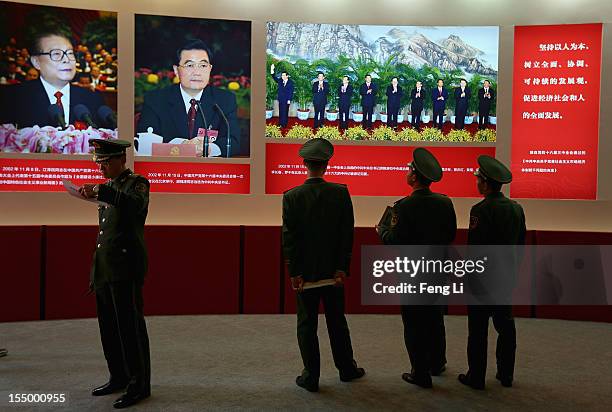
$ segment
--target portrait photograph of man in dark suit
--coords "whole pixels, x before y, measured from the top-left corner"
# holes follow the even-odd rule
[[[136,20],[136,66],[142,68],[137,72],[136,85],[136,134],[149,133],[163,137],[159,143],[175,143],[182,138],[196,144],[196,155],[206,157],[232,157],[249,155],[248,121],[250,104],[250,58],[246,58],[244,53],[250,54],[250,44],[238,47],[240,54],[235,59],[225,42],[229,41],[222,30],[229,27],[229,32],[242,36],[247,29],[250,43],[250,23],[219,20],[137,15]],[[241,72],[247,75],[230,77],[227,72]],[[151,48],[151,43],[159,41],[159,47]],[[227,23],[224,27],[219,22]]]
[[[27,81],[7,87],[3,87],[1,92],[0,123],[9,123],[21,128],[36,126],[48,126],[63,127],[78,121],[85,122],[89,121],[100,127],[115,128],[107,119],[98,115],[98,110],[106,104],[101,94],[72,84],[76,74],[76,60],[72,42],[61,30],[47,30],[38,34],[33,40],[29,48],[31,64],[39,73],[38,79]],[[84,112],[88,115],[90,119],[86,119]],[[56,108],[49,107],[56,104]]]

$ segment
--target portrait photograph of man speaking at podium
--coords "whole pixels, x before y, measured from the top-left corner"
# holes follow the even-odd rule
[[[249,157],[250,67],[250,22],[136,15],[136,70],[135,94],[136,154],[140,156],[233,157]]]
[[[4,14],[12,17],[0,23],[0,45],[1,49],[0,60],[0,152],[28,152],[74,154],[87,153],[93,150],[88,143],[90,138],[117,138],[117,93],[115,85],[102,87],[103,82],[116,77],[116,72],[110,73],[105,69],[116,66],[116,42],[117,34],[115,13],[0,2]],[[97,88],[81,79],[89,79],[92,73],[97,73]]]

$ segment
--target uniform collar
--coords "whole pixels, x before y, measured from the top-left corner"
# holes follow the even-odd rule
[[[411,196],[417,195],[418,196],[423,195],[427,195],[432,193],[430,189],[428,188],[421,188],[423,189],[418,189],[413,191],[411,194]]]
[[[505,197],[503,193],[500,191],[501,192],[497,192],[491,193],[485,196],[485,199],[501,198]]]
[[[118,183],[122,181],[129,175],[133,173],[129,168],[126,168],[121,174],[114,179],[110,180],[114,183]]]
[[[309,177],[311,178],[307,178],[304,183],[307,184],[313,184],[320,183],[326,181],[321,177]]]

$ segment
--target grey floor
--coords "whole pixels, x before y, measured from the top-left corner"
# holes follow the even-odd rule
[[[319,321],[322,356],[322,374],[319,393],[309,393],[294,385],[295,376],[302,370],[295,335],[295,315],[229,315],[221,316],[148,317],[152,362],[152,397],[130,410],[157,411],[236,410],[431,410],[458,411],[481,410],[542,410],[553,411],[612,410],[612,324],[530,319],[517,319],[518,351],[514,388],[502,388],[494,378],[494,338],[492,329],[490,336],[487,390],[483,392],[471,390],[458,383],[456,375],[466,370],[466,317],[446,317],[449,366],[445,375],[434,379],[434,390],[424,390],[405,383],[399,378],[409,365],[402,339],[402,326],[400,316],[353,315],[349,318],[356,360],[368,371],[364,379],[351,383],[341,383],[332,363],[324,320]],[[115,395],[95,398],[90,396],[91,388],[106,381],[107,373],[95,319],[13,323],[0,323],[0,346],[9,348],[9,356],[0,359],[0,410],[44,410],[109,411]],[[17,407],[8,403],[9,393],[67,393],[67,404],[55,407],[36,405]]]

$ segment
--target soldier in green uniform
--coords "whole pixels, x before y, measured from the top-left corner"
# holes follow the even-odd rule
[[[485,198],[471,208],[468,238],[468,245],[524,245],[526,232],[525,216],[522,207],[516,202],[504,196],[501,190],[502,185],[512,182],[512,175],[506,166],[494,158],[483,155],[478,158],[479,167],[476,171],[478,190]],[[483,305],[468,305],[468,373],[457,376],[460,382],[475,389],[484,389],[487,360],[487,347],[489,318],[492,317],[494,326],[498,334],[496,354],[497,360],[497,378],[504,387],[512,387],[515,360],[516,342],[516,332],[511,305]],[[515,277],[519,259],[516,259],[516,247],[504,248],[504,269],[494,275]],[[506,292],[511,303],[511,288]],[[504,279],[497,279],[498,282],[509,283]]]
[[[99,231],[91,269],[90,290],[95,291],[101,341],[110,374],[109,382],[92,390],[92,396],[106,395],[126,389],[125,394],[115,401],[114,407],[119,409],[128,407],[150,396],[150,361],[148,336],[143,311],[142,289],[147,267],[147,253],[144,238],[144,226],[148,211],[149,193],[149,181],[126,168],[126,148],[130,146],[129,142],[118,140],[91,139],[91,143],[95,148],[94,160],[108,182],[99,185],[84,184],[79,191],[85,197],[105,203],[98,206],[99,218]]]
[[[297,291],[297,338],[304,366],[302,374],[296,378],[296,384],[312,392],[318,391],[320,372],[320,354],[317,333],[319,303],[323,301],[327,326],[334,362],[339,371],[340,381],[347,382],[362,377],[365,373],[364,369],[358,367],[354,359],[349,329],[344,312],[344,279],[348,274],[352,253],[354,221],[352,202],[346,186],[324,181],[323,176],[327,169],[328,160],[333,156],[333,145],[325,139],[315,138],[305,143],[299,152],[308,171],[308,177],[303,184],[284,193],[283,200],[283,249],[293,289]],[[335,280],[333,285],[304,289],[305,285],[324,280]]]
[[[393,208],[390,226],[377,226],[377,231],[383,243],[391,245],[448,245],[454,240],[456,233],[456,217],[452,201],[445,195],[432,192],[430,188],[431,183],[442,180],[442,169],[436,158],[425,148],[416,148],[413,153],[413,161],[408,165],[407,182],[413,189],[412,194],[396,202]],[[407,382],[425,388],[432,388],[431,375],[438,376],[446,369],[446,350],[444,316],[444,307],[437,305],[402,305],[401,311],[404,328],[404,339],[412,367],[411,372],[402,374],[402,378]]]

